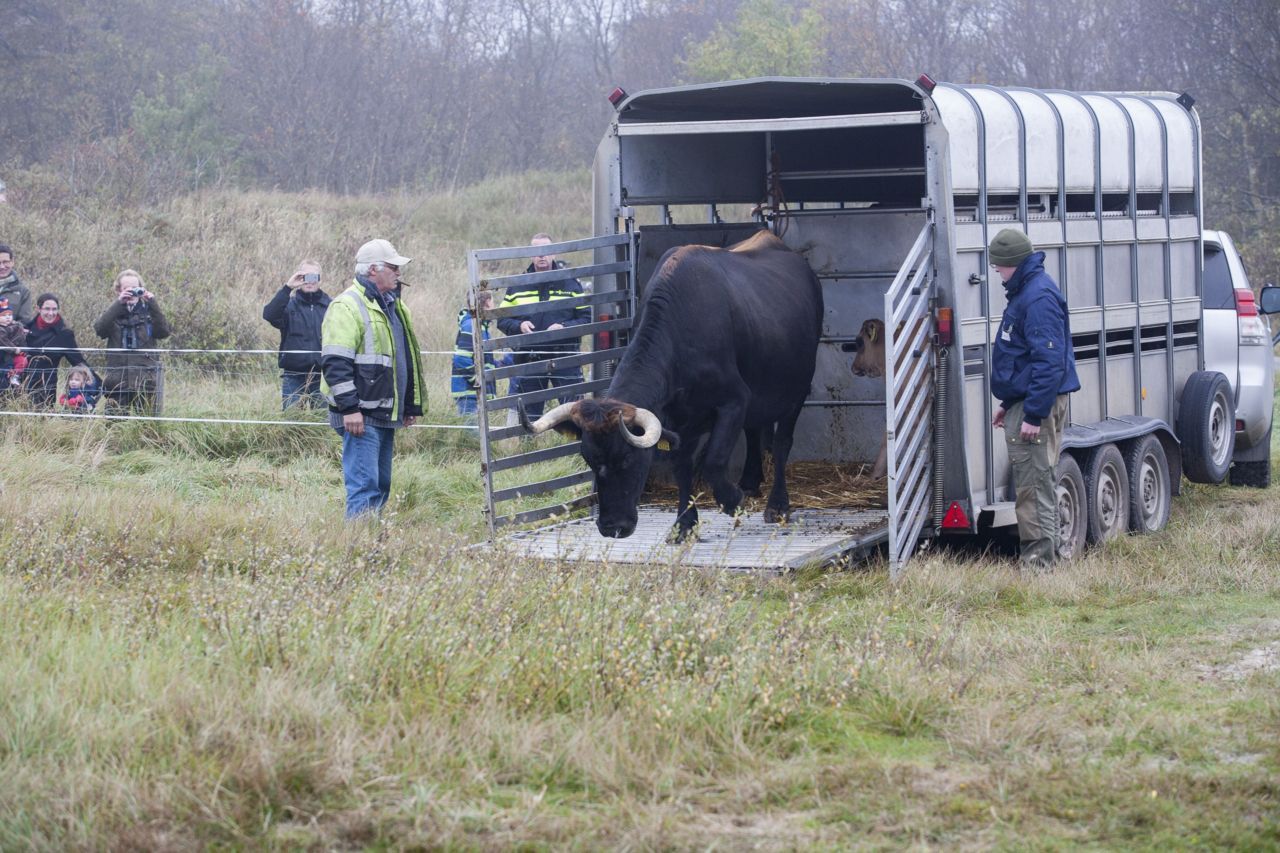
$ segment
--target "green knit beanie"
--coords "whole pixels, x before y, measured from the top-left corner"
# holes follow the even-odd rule
[[[1017,267],[1021,262],[1031,255],[1034,250],[1032,243],[1024,233],[1014,229],[1007,228],[1000,231],[992,241],[989,247],[989,253],[990,263],[999,266]]]

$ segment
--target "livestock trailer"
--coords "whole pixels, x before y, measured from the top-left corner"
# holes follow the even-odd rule
[[[1072,396],[1059,473],[1060,513],[1066,551],[1125,531],[1163,527],[1183,473],[1220,469],[1225,424],[1189,414],[1178,429],[1180,407],[1209,412],[1221,388],[1204,372],[1201,336],[1202,224],[1200,124],[1190,98],[1166,93],[1088,93],[936,83],[923,76],[918,82],[887,79],[759,79],[647,91],[620,99],[594,160],[594,236],[547,246],[471,251],[472,288],[498,290],[572,276],[592,279],[591,291],[574,301],[593,308],[592,324],[476,343],[477,366],[486,352],[513,345],[529,348],[583,336],[595,345],[578,354],[529,355],[515,366],[483,368],[485,381],[580,366],[589,368],[581,384],[521,395],[528,402],[603,391],[627,341],[642,287],[666,249],[686,243],[727,246],[768,227],[807,259],[823,286],[825,314],[814,381],[796,432],[791,460],[843,463],[872,460],[888,438],[887,507],[803,513],[785,528],[724,520],[692,546],[669,546],[662,535],[675,511],[647,510],[635,540],[601,540],[590,520],[570,517],[592,504],[591,479],[573,442],[500,450],[524,431],[503,415],[519,398],[482,393],[478,412],[490,531],[515,523],[527,528],[504,541],[531,554],[629,562],[667,559],[733,568],[784,568],[886,545],[892,574],[898,575],[924,540],[1016,525],[1004,433],[991,427],[990,356],[1006,299],[998,277],[988,269],[987,245],[1007,225],[1026,230],[1067,299],[1081,389]],[[853,376],[854,340],[868,317],[886,322],[884,380]],[[586,261],[563,270],[495,275],[499,263],[548,251],[590,253]],[[503,504],[529,507],[535,494],[551,496],[551,504],[502,513]]]

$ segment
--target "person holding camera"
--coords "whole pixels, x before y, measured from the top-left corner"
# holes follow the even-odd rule
[[[130,268],[118,274],[114,283],[115,299],[94,324],[95,332],[107,342],[106,370],[103,385],[104,395],[110,404],[128,407],[131,411],[155,415],[161,414],[163,398],[163,366],[158,354],[150,351],[156,349],[156,341],[169,337],[171,329],[153,294],[146,287],[139,273]]]
[[[280,331],[278,365],[282,372],[282,409],[297,405],[322,406],[327,403],[320,392],[321,364],[321,328],[331,298],[320,288],[321,268],[314,260],[303,260],[293,274],[263,309],[263,318]]]

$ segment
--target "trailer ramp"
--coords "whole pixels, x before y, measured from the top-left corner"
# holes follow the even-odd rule
[[[666,541],[677,516],[673,508],[648,505],[640,507],[636,531],[626,539],[605,538],[597,531],[594,517],[577,518],[537,529],[514,533],[499,540],[502,547],[531,559],[623,565],[673,565],[747,573],[780,574],[806,566],[830,563],[845,555],[860,559],[888,539],[888,511],[881,509],[794,509],[790,524],[766,524],[758,512],[737,520],[718,512],[702,512],[696,540],[676,545]]]

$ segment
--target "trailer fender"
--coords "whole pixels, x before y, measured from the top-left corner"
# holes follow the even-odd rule
[[[1175,496],[1181,494],[1182,464],[1181,445],[1174,431],[1168,423],[1161,419],[1142,416],[1113,417],[1086,425],[1074,424],[1064,429],[1061,451],[1083,451],[1108,443],[1114,443],[1121,447],[1122,452],[1127,449],[1127,444],[1140,437],[1150,434],[1156,435],[1161,442],[1169,464],[1172,492]]]

